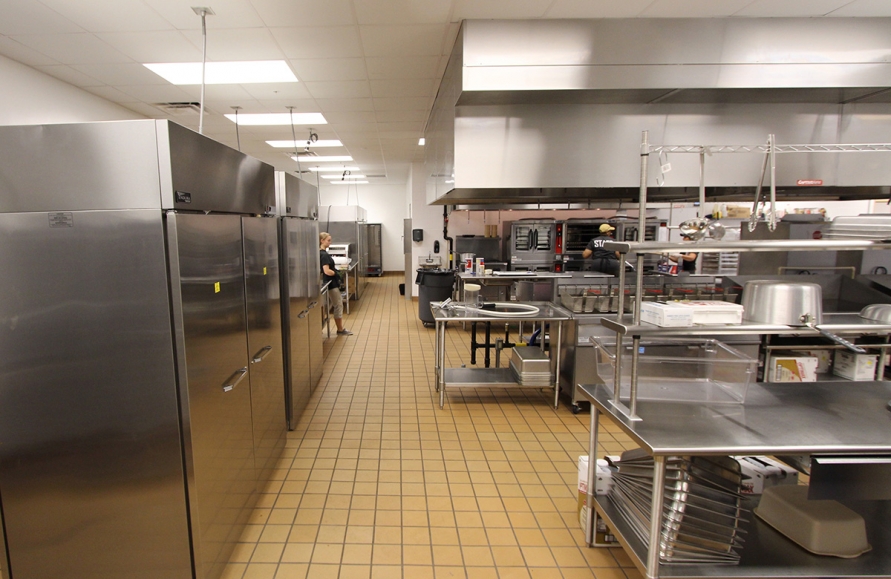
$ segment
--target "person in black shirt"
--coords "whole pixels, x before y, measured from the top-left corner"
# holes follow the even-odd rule
[[[688,252],[671,256],[672,261],[677,262],[679,267],[679,273],[684,273],[688,274],[696,272],[696,261],[698,257],[698,253],[692,252]],[[692,241],[692,237],[684,235],[682,236],[684,241],[688,242]]]
[[[605,241],[614,241],[613,237],[614,227],[604,222],[599,229],[600,235],[591,240],[583,252],[583,258],[587,259],[592,258],[592,271],[597,271],[617,276],[620,271],[621,263],[619,259],[619,252],[608,251],[602,248]]]
[[[333,311],[332,312],[337,329],[337,335],[352,335],[352,332],[344,328],[342,316],[343,316],[343,300],[339,285],[339,277],[336,270],[336,265],[332,256],[327,252],[327,248],[331,245],[332,237],[328,232],[321,232],[319,236],[320,250],[320,260],[322,280],[322,287],[328,286],[328,293]]]

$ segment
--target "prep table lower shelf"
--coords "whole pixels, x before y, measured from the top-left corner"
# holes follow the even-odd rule
[[[694,565],[660,564],[659,577],[676,579],[701,577],[744,579],[783,577],[807,578],[820,577],[891,577],[891,555],[887,548],[891,543],[891,501],[864,501],[847,503],[848,506],[863,516],[867,525],[867,535],[873,547],[871,551],[853,559],[814,555],[801,548],[756,517],[751,511],[757,504],[756,498],[749,498],[743,503],[748,520],[741,528],[747,531],[739,565]],[[645,575],[646,548],[622,518],[617,509],[604,495],[595,498],[595,508],[617,538],[640,571]]]
[[[448,368],[443,370],[443,384],[448,388],[475,387],[495,387],[530,388],[541,389],[554,387],[547,385],[522,385],[516,381],[512,372],[509,368]]]

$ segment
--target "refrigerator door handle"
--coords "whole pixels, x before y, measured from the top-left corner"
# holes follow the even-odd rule
[[[309,313],[309,309],[305,309],[297,315],[297,318],[301,319],[305,318],[308,313]]]
[[[317,306],[319,302],[317,301],[312,301],[314,302],[310,302],[308,306],[308,310],[310,310]]]
[[[265,346],[258,351],[252,358],[251,363],[258,363],[262,361],[272,350],[272,346]]]
[[[243,367],[232,374],[222,386],[223,392],[228,392],[234,389],[241,381],[247,374],[248,370],[247,367]]]

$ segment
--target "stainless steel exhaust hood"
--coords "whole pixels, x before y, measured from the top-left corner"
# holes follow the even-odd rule
[[[650,143],[662,145],[765,145],[768,134],[775,134],[778,144],[879,143],[891,141],[891,54],[886,39],[891,19],[777,19],[692,19],[464,21],[425,130],[429,202],[439,204],[597,203],[636,199],[640,180],[640,136],[647,129]],[[891,153],[783,154],[776,167],[779,199],[885,198],[889,196]],[[706,161],[707,200],[751,200],[760,174],[762,153],[711,155]],[[697,199],[700,176],[699,155],[669,154],[650,161],[649,189],[652,200]]]

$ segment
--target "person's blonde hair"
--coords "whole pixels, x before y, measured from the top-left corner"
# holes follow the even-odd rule
[[[332,236],[327,232],[320,232],[319,237],[319,243],[320,247],[322,243],[326,238],[328,238]]]

